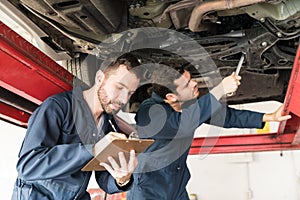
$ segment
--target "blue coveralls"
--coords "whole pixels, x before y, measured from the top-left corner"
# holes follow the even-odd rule
[[[89,200],[90,196],[86,190],[91,176],[91,172],[84,172],[80,169],[93,157],[92,150],[93,145],[112,129],[107,121],[111,116],[104,113],[104,122],[102,126],[97,126],[94,120],[91,112],[86,102],[83,97],[82,88],[76,87],[71,91],[58,94],[50,97],[43,102],[34,112],[30,118],[26,135],[21,148],[17,165],[18,177],[14,188],[12,200],[19,200]],[[114,193],[123,191],[128,189],[128,187],[122,188],[118,187],[113,177],[106,171],[95,172],[95,177],[97,182],[102,189],[108,193]]]
[[[153,93],[151,97],[143,102],[139,108],[136,117],[137,127],[140,138],[150,138],[155,139],[154,144],[149,147],[145,152],[139,156],[139,163],[136,169],[135,180],[131,189],[127,195],[127,200],[189,200],[186,188],[190,175],[186,162],[195,129],[200,126],[204,122],[219,126],[227,127],[261,128],[265,125],[262,121],[263,113],[232,109],[226,106],[217,101],[213,95],[207,94],[196,100],[185,105],[182,112],[177,112],[171,108],[171,106],[163,101],[159,96]]]

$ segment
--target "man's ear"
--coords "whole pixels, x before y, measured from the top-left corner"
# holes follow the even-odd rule
[[[169,93],[165,95],[167,96],[166,97],[167,101],[172,102],[177,102],[178,100],[177,94],[176,96],[174,93]]]
[[[119,68],[127,69],[128,71],[128,67],[126,65],[122,64],[120,64],[118,68]]]
[[[104,73],[100,70],[98,70],[95,77],[95,86],[96,84],[99,88],[101,86],[103,82],[105,77]]]

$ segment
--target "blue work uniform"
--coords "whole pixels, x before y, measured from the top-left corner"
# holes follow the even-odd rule
[[[139,163],[135,175],[135,181],[131,189],[127,195],[127,200],[188,200],[189,198],[186,190],[186,186],[190,178],[190,174],[186,162],[195,129],[203,123],[209,123],[218,126],[222,126],[227,128],[232,127],[262,128],[264,124],[262,121],[263,113],[234,109],[222,104],[211,94],[207,94],[198,99],[183,105],[182,112],[177,112],[167,103],[161,98],[157,94],[153,93],[151,97],[143,102],[139,108],[136,117],[137,128],[140,138],[151,138],[156,140],[143,154],[138,155]]]
[[[92,147],[98,141],[107,133],[113,130],[107,121],[110,119],[115,123],[112,116],[104,113],[102,123],[97,126],[87,103],[84,99],[82,90],[79,86],[70,91],[58,94],[48,98],[34,111],[29,120],[27,132],[20,151],[17,166],[18,175],[11,200],[87,200],[91,199],[89,193],[86,191],[92,172],[85,172],[81,171],[82,167],[93,158]],[[106,171],[96,171],[95,178],[101,189],[108,193],[112,193],[121,192],[128,189],[131,184],[119,188],[113,177]]]

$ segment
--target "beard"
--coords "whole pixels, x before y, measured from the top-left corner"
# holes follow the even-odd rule
[[[116,114],[120,109],[123,105],[121,102],[114,102],[108,97],[107,92],[102,88],[104,87],[100,87],[97,92],[99,102],[103,109],[107,114]],[[114,109],[109,105],[118,105],[119,107],[119,109]]]

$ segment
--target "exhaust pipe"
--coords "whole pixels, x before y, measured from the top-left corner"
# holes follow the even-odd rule
[[[247,6],[257,3],[269,1],[267,0],[214,0],[216,1],[212,1],[202,2],[197,6],[193,9],[189,22],[189,29],[194,32],[200,31],[199,27],[201,22],[204,15],[205,14],[211,11],[225,10]]]

